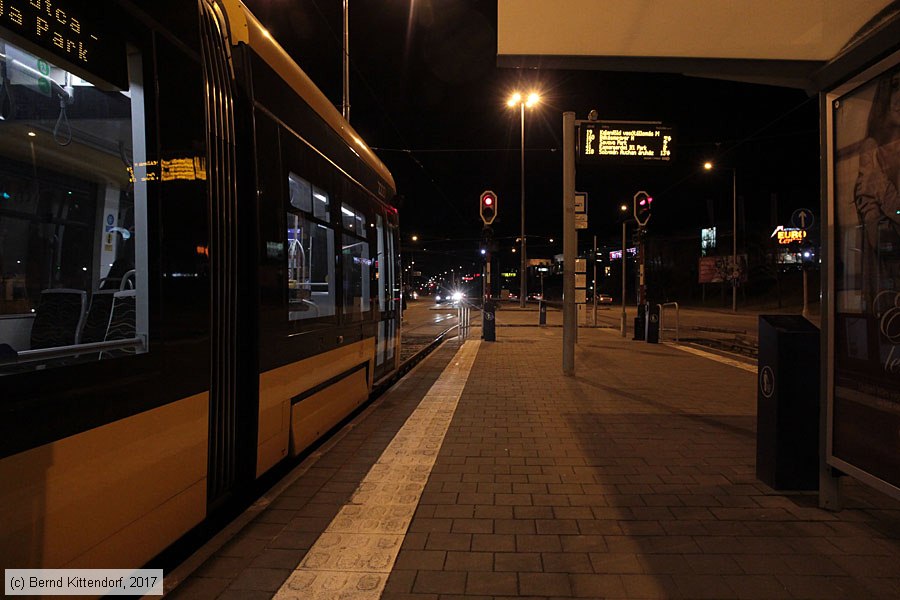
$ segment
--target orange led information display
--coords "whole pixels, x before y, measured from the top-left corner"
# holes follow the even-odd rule
[[[136,168],[143,169],[145,174],[141,177],[141,182],[156,181],[168,182],[175,181],[184,181],[207,180],[205,158],[199,157],[187,157],[183,158],[164,159],[160,161],[147,161],[136,163],[134,168],[128,167],[129,181],[135,182],[135,168]]]
[[[127,87],[126,59],[124,42],[102,29],[96,24],[103,22],[96,13],[99,8],[87,2],[72,0],[0,0],[0,27],[47,50],[77,66],[96,74],[121,87]]]
[[[672,128],[653,123],[604,121],[582,121],[579,125],[579,140],[577,156],[580,163],[597,163],[610,162],[639,164],[647,162],[666,163],[672,159],[672,149],[674,137]]]

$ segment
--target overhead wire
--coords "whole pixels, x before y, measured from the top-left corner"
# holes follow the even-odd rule
[[[358,67],[348,51],[347,59],[354,72],[362,82],[379,109],[385,120],[394,131],[400,141],[407,149],[397,150],[407,155],[416,167],[420,169],[438,192],[447,205],[451,207],[460,221],[466,225],[470,224],[471,219],[465,218],[454,202],[453,203],[435,178],[414,154],[412,150],[408,149],[409,145],[406,139],[364,74]],[[311,1],[325,24],[326,29],[331,35],[336,43],[342,48],[341,52],[343,56],[342,39],[329,23],[317,0]]]

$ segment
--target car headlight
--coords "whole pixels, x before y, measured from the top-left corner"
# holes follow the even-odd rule
[[[462,300],[464,296],[465,295],[461,292],[454,292],[452,295],[452,299],[457,302]]]
[[[437,302],[441,301],[441,295],[437,294],[435,296],[435,301]]]

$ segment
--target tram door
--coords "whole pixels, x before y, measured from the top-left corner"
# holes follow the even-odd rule
[[[253,399],[247,390],[257,388],[249,379],[248,366],[252,360],[240,360],[239,349],[249,347],[243,341],[250,338],[245,319],[240,320],[238,315],[251,309],[247,296],[239,294],[241,281],[249,276],[241,260],[243,243],[238,225],[240,220],[238,198],[242,179],[239,174],[235,110],[236,88],[230,49],[228,24],[218,0],[200,0],[201,16],[201,33],[207,138],[207,187],[209,215],[210,326],[211,330],[208,479],[208,505],[213,509],[224,502],[252,475],[255,439],[247,433],[255,431],[256,406],[251,406]]]
[[[396,244],[398,228],[396,223],[391,220],[392,215],[379,214],[376,220],[377,238],[377,287],[379,314],[377,327],[375,380],[377,381],[394,369],[399,358],[397,347],[399,340],[399,319],[400,291],[397,283]]]

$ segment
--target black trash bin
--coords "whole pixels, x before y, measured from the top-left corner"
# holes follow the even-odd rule
[[[660,322],[659,305],[649,304],[648,303],[646,311],[646,333],[645,338],[648,343],[659,343],[659,332]]]
[[[645,340],[645,318],[646,304],[637,304],[637,315],[634,319],[634,333],[633,340]]]
[[[546,325],[547,308],[546,301],[540,300],[539,305],[539,325]]]
[[[482,339],[485,341],[496,341],[495,326],[496,328],[495,313],[496,307],[494,301],[490,300],[485,300],[482,313],[483,314],[482,335]]]
[[[820,334],[817,327],[799,315],[759,315],[757,410],[757,440],[756,477],[776,490],[818,490],[818,460],[819,408]]]

